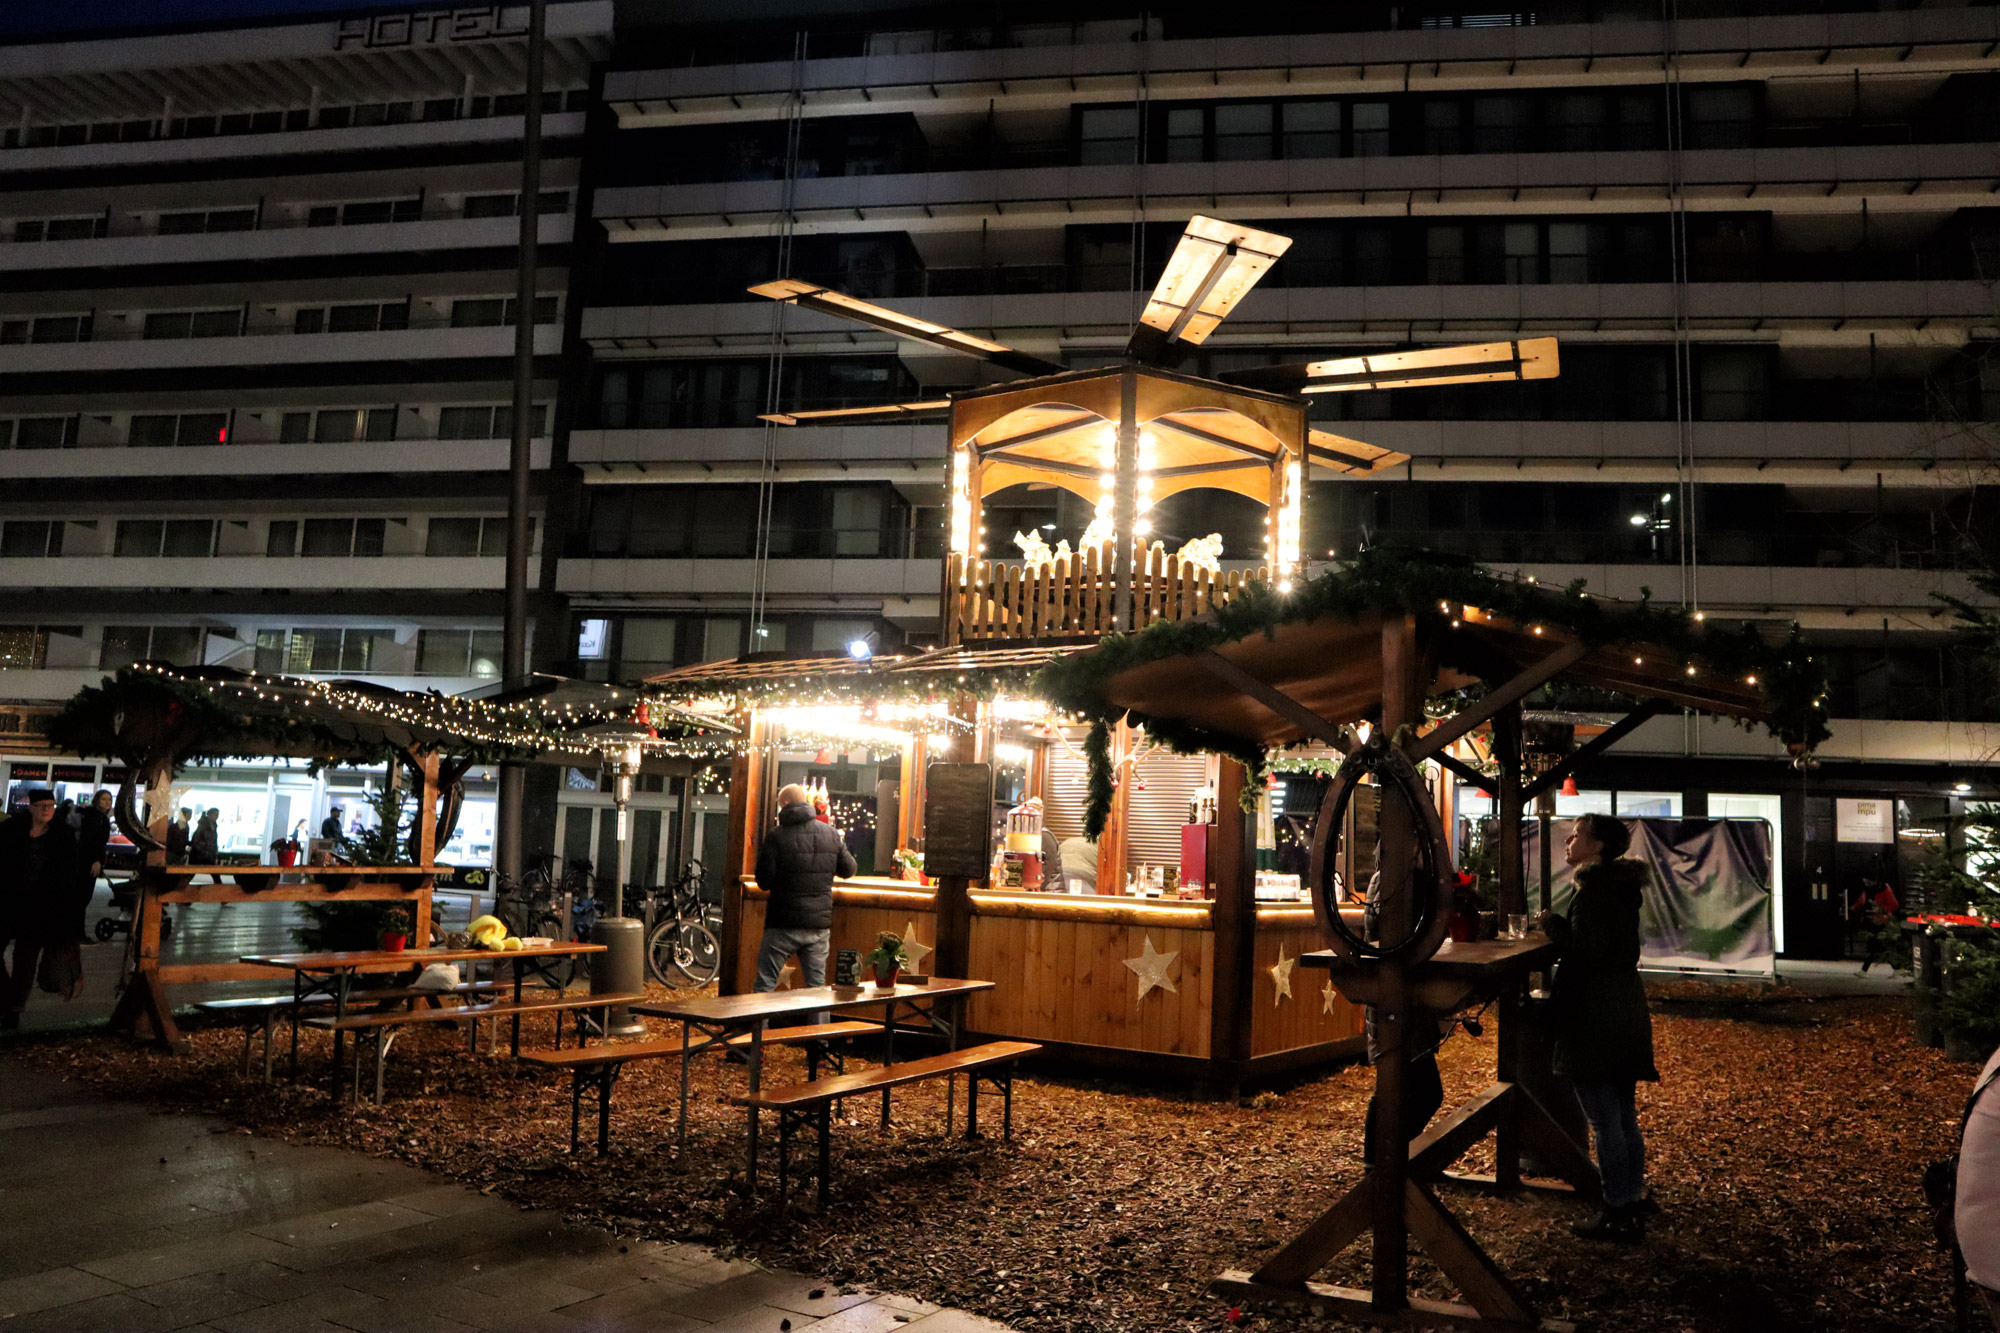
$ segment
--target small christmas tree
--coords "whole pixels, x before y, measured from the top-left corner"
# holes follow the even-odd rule
[[[291,931],[294,940],[308,952],[379,949],[388,912],[406,910],[394,903],[332,901],[304,901],[298,905],[305,922]],[[370,796],[367,803],[376,816],[373,824],[354,837],[342,835],[337,844],[339,852],[356,865],[379,866],[413,864],[408,852],[408,837],[416,816],[415,804],[400,786],[386,786]]]

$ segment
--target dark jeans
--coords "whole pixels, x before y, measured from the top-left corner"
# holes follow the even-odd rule
[[[1404,1074],[1404,1115],[1403,1136],[1406,1142],[1420,1134],[1443,1103],[1443,1090],[1434,1051],[1408,1061]],[[1372,1164],[1375,1160],[1375,1139],[1377,1119],[1377,1099],[1371,1096],[1366,1113],[1364,1132],[1364,1160]]]
[[[18,1014],[24,1011],[35,986],[37,965],[45,943],[40,934],[0,928],[0,1013]],[[10,944],[12,956],[10,960],[6,957]]]
[[[1604,1202],[1609,1209],[1623,1207],[1639,1202],[1643,1192],[1645,1150],[1635,1111],[1635,1082],[1575,1082],[1577,1098],[1592,1129],[1603,1187]]]

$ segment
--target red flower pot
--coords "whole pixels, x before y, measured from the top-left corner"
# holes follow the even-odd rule
[[[891,988],[895,985],[900,969],[899,967],[891,967],[885,971],[879,966],[874,967],[877,988]]]
[[[389,934],[385,933],[382,938],[382,947],[389,952],[402,952],[406,947],[408,938],[406,934]]]

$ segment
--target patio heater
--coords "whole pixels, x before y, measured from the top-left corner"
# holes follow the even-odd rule
[[[610,894],[609,910],[593,927],[592,941],[607,946],[600,965],[592,968],[592,994],[643,991],[643,922],[624,916],[624,889],[631,872],[630,803],[636,777],[642,764],[644,742],[654,737],[651,728],[634,723],[612,722],[589,728],[584,733],[603,746],[601,764],[611,778],[616,814],[617,863]],[[606,1037],[642,1035],[645,1027],[622,1005],[609,1012]]]

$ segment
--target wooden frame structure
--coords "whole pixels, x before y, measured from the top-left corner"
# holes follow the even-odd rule
[[[1546,1036],[1535,1028],[1523,1005],[1529,974],[1554,959],[1547,940],[1444,945],[1442,912],[1425,919],[1409,895],[1383,895],[1382,938],[1404,944],[1369,952],[1347,946],[1326,887],[1334,836],[1331,791],[1314,842],[1315,915],[1337,947],[1306,956],[1350,1001],[1374,1005],[1381,1050],[1375,1073],[1381,1125],[1404,1124],[1404,1036],[1422,1016],[1448,1014],[1474,999],[1497,998],[1502,1012],[1495,1084],[1414,1140],[1380,1132],[1366,1175],[1255,1271],[1223,1270],[1213,1286],[1238,1299],[1303,1301],[1376,1324],[1562,1329],[1569,1326],[1543,1319],[1432,1192],[1447,1167],[1488,1135],[1495,1135],[1496,1171],[1468,1183],[1510,1190],[1522,1186],[1520,1152],[1527,1145],[1584,1197],[1594,1197],[1598,1182],[1575,1121],[1552,1112]],[[1501,816],[1501,910],[1526,911],[1519,819],[1527,796],[1561,780],[1561,769],[1529,781],[1520,762],[1520,703],[1533,689],[1558,680],[1619,690],[1642,700],[1634,713],[1593,744],[1601,748],[1668,704],[1768,721],[1761,698],[1752,687],[1694,678],[1674,658],[1644,645],[1593,644],[1551,627],[1516,625],[1466,606],[1442,617],[1386,612],[1303,618],[1199,652],[1155,658],[1114,673],[1101,686],[1103,707],[1197,726],[1269,749],[1313,738],[1361,762],[1409,770],[1484,724],[1493,727],[1501,772],[1495,780],[1448,762],[1497,795]],[[1382,884],[1409,884],[1419,845],[1442,837],[1434,816],[1385,797],[1378,818]],[[1312,1276],[1364,1232],[1372,1233],[1372,1283],[1366,1291],[1316,1284]],[[1462,1305],[1413,1298],[1408,1291],[1408,1240],[1414,1239],[1471,1303]],[[1483,682],[1478,702],[1426,726],[1424,699]],[[1366,718],[1375,728],[1366,747],[1349,726]],[[1449,847],[1431,845],[1429,856],[1448,867]]]

